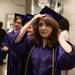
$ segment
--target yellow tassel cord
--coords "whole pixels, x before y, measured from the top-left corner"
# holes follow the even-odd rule
[[[30,51],[28,55],[27,62],[26,63],[25,74],[26,75],[27,71],[27,70],[29,59],[33,49],[35,46],[33,46]],[[54,48],[52,51],[52,75],[54,75]]]
[[[28,66],[29,59],[33,49],[35,46],[33,46],[30,51],[28,55],[28,56],[25,69],[25,75],[26,75]]]
[[[54,49],[52,49],[52,75],[54,75]]]

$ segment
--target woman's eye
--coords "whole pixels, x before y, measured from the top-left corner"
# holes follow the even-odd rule
[[[47,26],[50,26],[48,23]]]
[[[39,26],[42,26],[44,24],[40,23],[39,22]]]
[[[45,24],[50,27],[51,27],[51,25],[47,23]]]

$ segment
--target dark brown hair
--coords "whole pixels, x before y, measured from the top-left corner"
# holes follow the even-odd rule
[[[45,16],[37,19],[36,20],[33,25],[34,32],[34,36],[35,36],[34,40],[36,44],[37,45],[42,46],[43,42],[42,44],[42,39],[40,33],[39,35],[38,27],[40,20],[43,20],[46,24],[47,25],[51,27],[52,27],[53,31],[52,32],[48,38],[48,40],[47,47],[48,45],[55,46],[57,44],[58,40],[57,39],[57,35],[59,27],[58,22],[54,19],[53,18],[48,16]]]
[[[22,23],[22,17],[21,16],[17,16],[14,18],[14,22],[15,22],[19,19],[20,19]]]

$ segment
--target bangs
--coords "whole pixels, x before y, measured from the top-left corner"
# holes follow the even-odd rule
[[[51,17],[50,16],[46,16],[44,17],[39,19],[41,20],[42,19],[46,24],[47,25],[53,28],[54,29],[60,28],[59,27],[59,25],[57,21]]]

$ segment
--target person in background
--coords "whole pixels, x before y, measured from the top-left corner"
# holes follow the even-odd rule
[[[3,24],[4,23],[0,21],[0,47],[6,35],[6,32],[3,28],[2,30]]]
[[[13,31],[7,34],[6,38],[5,39],[3,43],[4,43],[4,46],[5,46],[3,49],[5,49],[6,51],[8,51],[7,75],[24,75],[25,66],[24,65],[25,63],[24,62],[25,62],[24,58],[25,57],[24,54],[25,54],[25,47],[27,47],[25,46],[25,42],[24,42],[25,40],[23,40],[20,42],[16,44],[13,43],[15,37],[16,37],[17,34],[19,33],[20,29],[22,28],[22,23],[23,22],[21,17],[18,17],[14,19],[14,28],[13,28]],[[27,15],[25,16],[25,23],[30,20],[32,17],[31,15]],[[27,32],[27,34],[30,33],[31,36],[31,32],[30,32],[30,29],[29,32]],[[7,47],[5,48],[5,47]],[[28,18],[29,17],[29,18]]]
[[[1,50],[2,44],[3,41],[6,35],[6,31],[2,28],[3,26],[3,22],[0,21],[0,64],[4,63],[3,62],[3,59],[5,59],[6,52]]]
[[[13,40],[16,35],[20,30],[22,27],[22,19],[19,15],[18,17],[15,17],[14,22],[14,27],[13,25],[14,28],[12,29],[14,30],[8,33],[7,34],[2,44],[3,44],[2,50],[7,52],[8,53],[8,57],[7,68],[7,75],[18,75],[23,74],[22,73],[23,64],[22,66],[23,62],[24,61],[20,61],[23,60],[21,58],[23,57],[18,56],[22,54],[22,52],[24,49],[21,47],[21,48],[20,47],[21,46],[23,45],[21,44],[16,45],[15,49],[13,46]],[[22,51],[20,51],[19,53],[19,47],[20,49],[22,49]],[[20,73],[20,74],[19,74],[19,73]]]

